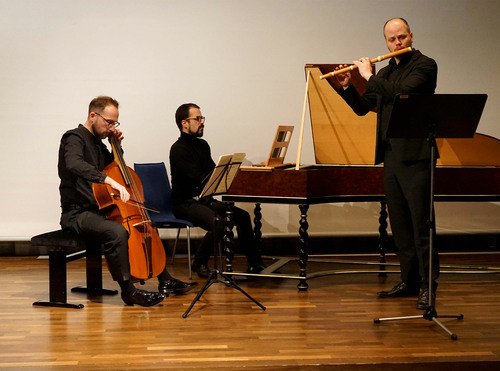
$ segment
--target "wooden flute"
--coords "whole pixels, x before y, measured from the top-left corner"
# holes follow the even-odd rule
[[[370,60],[372,64],[392,57],[406,53],[412,50],[412,48],[408,47],[385,55],[379,56]],[[351,71],[358,68],[355,64],[350,66],[346,67],[320,76],[320,79],[322,79],[334,76],[338,74],[346,72]]]

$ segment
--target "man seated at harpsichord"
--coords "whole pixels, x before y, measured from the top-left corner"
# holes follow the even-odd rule
[[[204,186],[215,167],[215,163],[212,159],[209,143],[202,139],[206,119],[202,115],[199,106],[193,103],[187,103],[180,106],[175,113],[175,119],[180,132],[180,136],[170,149],[170,158],[172,189],[172,202],[174,215],[178,218],[187,220],[207,231],[196,252],[192,265],[192,269],[198,276],[207,278],[210,273],[208,262],[214,250],[214,241],[221,241],[223,234],[223,223],[213,223],[216,217],[223,221],[226,210],[226,205],[210,196],[199,199],[195,199],[202,191]],[[251,220],[247,211],[234,206],[233,213],[233,219],[237,229],[239,244],[248,261],[247,273],[259,273],[265,268],[260,253],[260,245],[252,230]]]

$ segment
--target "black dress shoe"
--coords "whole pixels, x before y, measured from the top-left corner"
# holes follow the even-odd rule
[[[174,278],[164,281],[160,281],[158,285],[158,291],[163,294],[168,296],[171,293],[177,295],[185,293],[193,289],[199,283],[195,282],[184,282]]]
[[[246,271],[246,273],[250,273],[257,274],[259,273],[266,268],[263,264],[259,264],[254,266],[249,266]]]
[[[400,282],[391,289],[392,290],[378,292],[377,295],[382,298],[387,298],[406,297],[417,296],[419,293],[419,288],[417,287],[410,286],[404,282]]]
[[[196,273],[201,278],[208,278],[211,272],[211,271],[205,263],[198,263],[195,261],[194,260],[191,266],[191,270]]]
[[[122,293],[121,296],[123,301],[128,305],[133,305],[135,304],[147,307],[155,305],[159,303],[165,299],[165,297],[163,294],[156,292],[151,292],[139,289],[134,289],[131,293],[127,294]]]
[[[430,305],[429,300],[429,288],[424,288],[426,289],[422,289],[419,295],[417,302],[416,308],[422,310],[424,310]],[[436,301],[435,300],[435,291],[432,291],[432,302]]]

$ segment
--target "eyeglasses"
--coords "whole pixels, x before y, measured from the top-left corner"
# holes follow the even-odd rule
[[[198,116],[194,117],[189,117],[184,120],[188,120],[192,119],[195,120],[199,122],[203,121],[201,120],[205,121],[205,117],[203,116]]]
[[[94,112],[95,114],[99,116],[104,120],[106,121],[108,125],[111,125],[115,127],[115,128],[119,126],[121,124],[117,121],[115,121],[104,118],[102,115],[96,112]]]

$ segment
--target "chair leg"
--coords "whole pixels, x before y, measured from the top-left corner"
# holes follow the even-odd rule
[[[176,240],[174,244],[172,255],[171,261],[171,265],[173,265],[175,257],[176,248],[179,238],[181,228],[178,228]]]
[[[187,233],[187,247],[188,261],[189,277],[190,281],[192,279],[191,262],[191,255],[190,236],[190,227],[188,226],[186,227]]]

